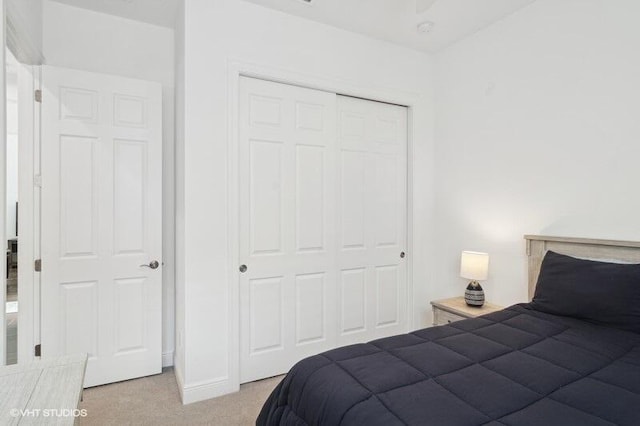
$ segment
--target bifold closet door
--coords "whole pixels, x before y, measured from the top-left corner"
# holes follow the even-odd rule
[[[338,346],[363,342],[407,331],[407,261],[406,257],[407,233],[407,108],[400,106],[338,95],[337,107],[338,191],[336,223],[338,278]]]
[[[240,263],[246,266],[246,271],[240,275],[241,347],[241,383],[286,372],[299,359],[333,347],[335,343],[336,298],[335,213],[335,151],[336,94],[248,78],[241,78],[240,91],[239,160],[240,187]]]
[[[406,244],[406,108],[375,102],[344,97],[331,93],[244,77],[240,80],[239,125],[240,227],[240,369],[241,383],[284,373],[298,360],[342,344],[360,342],[406,331],[406,261],[400,256]]]

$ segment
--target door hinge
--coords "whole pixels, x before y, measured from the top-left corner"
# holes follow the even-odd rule
[[[34,186],[40,188],[42,187],[42,179],[41,175],[35,175],[34,178]]]
[[[36,89],[38,90],[35,90],[35,94],[34,97],[36,102],[41,103],[42,101],[42,91],[40,89]]]
[[[41,344],[36,344],[34,348],[34,352],[35,356],[41,357]]]
[[[36,259],[34,263],[34,270],[37,272],[41,272],[42,268],[42,263],[41,259]]]

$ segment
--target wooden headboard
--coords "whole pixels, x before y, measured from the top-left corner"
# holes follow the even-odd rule
[[[623,263],[640,263],[640,242],[594,239],[545,236],[533,235],[524,235],[527,244],[528,266],[528,296],[530,301],[533,297],[542,261],[547,249],[558,253],[586,259],[609,261]]]

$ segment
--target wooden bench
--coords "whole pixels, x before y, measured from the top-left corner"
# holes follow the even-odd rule
[[[13,365],[0,367],[0,425],[73,425],[82,413],[78,408],[82,393],[87,358],[87,354],[79,354],[58,357],[30,363]]]

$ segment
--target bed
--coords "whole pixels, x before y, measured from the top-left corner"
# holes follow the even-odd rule
[[[516,305],[485,316],[337,349],[304,359],[293,367],[267,400],[257,420],[258,425],[624,425],[640,425],[640,243],[589,239],[526,236],[529,265],[529,303]]]

